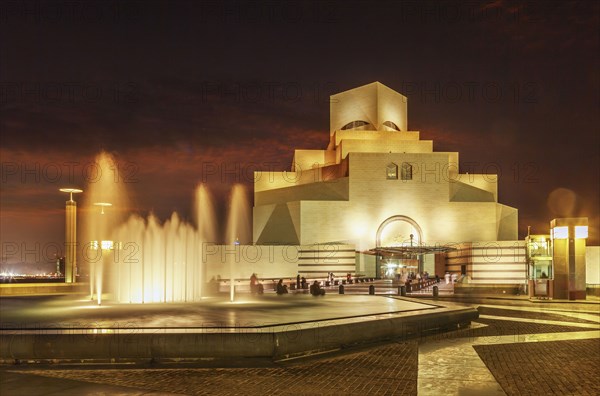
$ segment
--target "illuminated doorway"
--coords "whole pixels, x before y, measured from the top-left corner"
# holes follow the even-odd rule
[[[376,248],[405,248],[405,250],[387,254],[381,253],[377,254],[376,259],[377,277],[383,279],[394,279],[400,281],[411,275],[422,272],[422,255],[411,252],[412,248],[418,249],[422,242],[422,231],[419,225],[412,219],[406,216],[396,215],[387,219],[379,226],[376,236]]]

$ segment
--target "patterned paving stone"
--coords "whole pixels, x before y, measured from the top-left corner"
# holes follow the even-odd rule
[[[419,342],[432,346],[434,342],[442,340],[442,345],[455,345],[459,348],[468,348],[483,369],[488,368],[507,395],[600,395],[600,339],[574,339],[565,341],[522,342],[521,334],[571,333],[589,330],[589,327],[578,327],[569,324],[590,322],[585,320],[555,313],[480,307],[480,314],[523,320],[479,319],[475,322],[486,325],[430,335],[417,340],[390,343],[349,350],[293,361],[274,363],[241,362],[227,367],[188,365],[112,368],[88,366],[24,367],[0,367],[0,395],[44,395],[49,384],[65,395],[96,394],[117,394],[138,395],[145,394],[226,395],[292,394],[305,395],[416,395],[418,383]],[[468,373],[470,360],[452,355],[443,356],[448,366],[461,366],[457,381]],[[514,335],[514,343],[494,344],[494,336]],[[490,343],[473,346],[467,338],[488,336]],[[534,319],[561,321],[566,325],[532,323]],[[479,394],[471,383],[458,393]],[[33,393],[23,393],[19,384],[29,383]],[[499,343],[508,340],[498,338]]]
[[[475,322],[488,325],[485,327],[470,329],[462,333],[462,336],[467,337],[493,336],[512,335],[547,333],[575,332],[585,330],[580,327],[545,324],[515,321],[508,321],[492,319],[478,318]]]
[[[479,345],[473,346],[480,357],[508,395],[596,395],[600,394],[600,339],[590,339],[588,340],[556,341],[529,343],[486,345]]]
[[[246,368],[122,369],[29,370],[28,374],[105,384],[193,395],[261,395],[268,394],[335,395],[339,394],[356,395],[374,394],[381,395],[417,395],[418,347],[416,341],[415,342],[393,343],[356,352],[344,353],[334,357],[316,358],[298,363],[287,363],[277,367]]]
[[[526,311],[506,309],[486,307],[479,306],[477,309],[481,315],[503,316],[517,318],[536,319],[580,323],[598,323],[592,321],[552,312],[550,313],[533,311]]]
[[[465,338],[484,337],[496,337],[509,335],[514,336],[514,340],[517,341],[520,335],[531,334],[549,333],[580,332],[588,329],[572,326],[554,325],[496,319],[490,319],[478,318],[474,323],[484,324],[484,327],[472,327],[461,329],[458,331],[432,333],[425,337],[421,338],[421,342],[427,342]]]

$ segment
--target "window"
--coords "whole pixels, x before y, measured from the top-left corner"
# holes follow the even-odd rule
[[[397,180],[398,178],[398,167],[395,163],[391,163],[386,166],[386,178],[389,180]]]
[[[413,178],[413,168],[411,164],[405,162],[405,163],[402,164],[401,175],[401,180],[412,180]]]
[[[393,130],[400,131],[400,129],[394,122],[390,121],[386,121],[381,124],[387,128],[384,129],[389,130]]]
[[[354,129],[355,130],[366,130],[370,129],[367,127],[371,127],[371,124],[365,121],[360,120],[356,120],[349,123],[342,127],[341,130],[350,130]]]

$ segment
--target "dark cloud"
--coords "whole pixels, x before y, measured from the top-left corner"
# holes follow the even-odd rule
[[[2,165],[1,222],[2,240],[62,240],[63,219],[60,215],[64,198],[56,191],[66,183],[86,187],[84,170],[101,149],[116,154],[125,176],[135,178],[129,187],[132,207],[143,214],[152,211],[164,219],[174,210],[190,218],[194,186],[203,180],[212,187],[220,214],[225,212],[230,186],[237,181],[250,186],[253,169],[288,169],[296,148],[325,148],[329,138],[329,95],[378,80],[409,97],[409,129],[421,131],[421,138],[433,140],[437,151],[459,151],[462,168],[499,173],[499,201],[519,209],[521,237],[530,224],[541,234],[554,216],[546,202],[551,193],[561,187],[575,193],[574,214],[591,218],[590,242],[598,244],[600,163],[598,130],[599,8],[595,2],[511,2],[507,1],[457,2],[264,2],[149,2],[28,2],[29,7],[45,6],[37,12],[22,12],[20,2],[0,5],[0,153]],[[53,177],[54,166],[75,170],[73,177]]]

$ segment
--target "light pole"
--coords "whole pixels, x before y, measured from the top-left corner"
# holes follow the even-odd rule
[[[233,302],[235,297],[234,273],[234,261],[230,259],[230,302]],[[240,247],[240,242],[237,236],[233,244],[237,255],[237,249],[241,248]]]
[[[98,240],[94,241],[94,245],[100,252],[100,258],[93,269],[90,267],[90,283],[91,297],[93,300],[94,282],[96,287],[97,299],[98,305],[101,305],[103,288],[104,268],[104,260],[108,255],[106,251],[112,250],[114,241],[110,240],[108,220],[105,213],[104,209],[113,205],[111,203],[103,202],[94,203],[94,206],[101,206],[100,219],[96,224],[97,226],[95,231],[97,232]]]
[[[66,203],[65,213],[66,215],[65,232],[65,283],[75,283],[77,271],[76,262],[76,211],[77,207],[76,203],[73,199],[73,193],[82,193],[84,190],[72,188],[60,188],[61,192],[69,193],[69,199]]]

